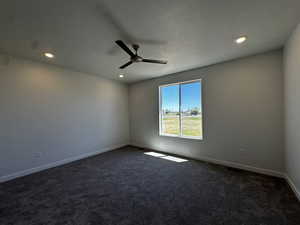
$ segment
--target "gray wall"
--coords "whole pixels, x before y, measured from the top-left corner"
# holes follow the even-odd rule
[[[285,106],[285,123],[286,163],[286,170],[288,175],[293,182],[296,186],[299,192],[300,188],[300,124],[300,59],[300,24],[294,32],[287,43],[285,47],[284,56],[285,80],[284,78]]]
[[[280,172],[284,171],[283,126],[283,92],[282,51],[273,51],[268,53],[210,66],[142,82],[131,85],[129,89],[130,115],[131,143],[140,146],[200,159],[206,157],[219,160],[223,160]],[[195,79],[203,78],[204,141],[159,136],[159,123],[158,86],[164,84]]]
[[[93,152],[99,152],[122,145],[127,144],[129,140],[128,107],[128,86],[109,80],[86,74],[74,72],[57,67],[10,57],[10,59],[0,54],[0,154],[0,180],[9,175],[32,168]]]

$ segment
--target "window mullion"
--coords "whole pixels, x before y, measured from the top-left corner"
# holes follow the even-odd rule
[[[181,108],[181,84],[179,84],[179,124],[180,132],[180,136],[182,136],[182,120],[181,115],[182,117]]]
[[[162,115],[163,117],[162,113],[163,115],[162,108],[162,99],[161,94],[162,96],[161,87],[159,87],[159,133],[161,136],[163,129],[163,127],[162,118],[163,120]]]

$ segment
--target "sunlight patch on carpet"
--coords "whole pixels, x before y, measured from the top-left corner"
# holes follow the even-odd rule
[[[146,152],[143,154],[149,155],[151,156],[160,158],[175,162],[179,163],[189,161],[186,159],[180,158],[178,157],[170,156],[163,154],[155,152]]]

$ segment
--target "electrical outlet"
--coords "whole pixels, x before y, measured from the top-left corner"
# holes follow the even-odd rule
[[[34,154],[35,158],[41,158],[42,156],[42,152],[37,152]]]

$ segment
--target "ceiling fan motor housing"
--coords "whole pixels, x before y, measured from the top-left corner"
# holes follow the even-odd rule
[[[136,55],[132,57],[131,56],[131,60],[134,62],[142,62],[143,60],[143,58],[137,55]]]

